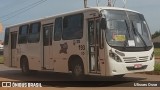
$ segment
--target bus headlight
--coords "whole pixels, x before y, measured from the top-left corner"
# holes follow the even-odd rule
[[[112,50],[109,51],[109,56],[113,59],[118,62],[122,62],[122,61],[118,55],[112,52]]]
[[[154,51],[151,55],[150,59],[151,61],[154,57]]]

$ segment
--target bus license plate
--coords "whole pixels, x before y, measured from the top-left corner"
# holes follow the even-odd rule
[[[136,64],[135,63],[134,68],[138,69],[136,68],[142,68],[142,64]]]

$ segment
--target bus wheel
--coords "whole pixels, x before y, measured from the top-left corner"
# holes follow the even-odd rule
[[[72,73],[75,80],[82,80],[84,77],[84,67],[82,63],[80,62],[75,62],[72,67]]]
[[[29,73],[29,67],[28,62],[26,58],[25,57],[22,61],[21,65],[21,69],[23,74],[28,75]]]

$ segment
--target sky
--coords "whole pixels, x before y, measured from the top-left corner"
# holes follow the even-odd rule
[[[3,27],[5,30],[5,27],[16,24],[21,23],[28,21],[35,20],[41,18],[43,18],[49,16],[54,16],[54,15],[72,11],[80,9],[84,8],[83,7],[83,0],[43,0],[41,1],[46,1],[40,4],[35,7],[33,7],[39,0],[0,0],[0,21],[3,25]],[[127,0],[127,3],[126,8],[140,12],[144,15],[147,21],[150,28],[152,35],[155,31],[160,30],[160,0]],[[115,6],[118,7],[124,7],[124,5],[123,0],[116,0]],[[88,0],[88,7],[95,7],[96,5],[96,0]],[[107,0],[99,0],[99,6],[107,6]],[[1,33],[0,34],[0,40],[2,40],[4,39],[4,29],[3,32]],[[29,6],[31,7],[28,7]]]

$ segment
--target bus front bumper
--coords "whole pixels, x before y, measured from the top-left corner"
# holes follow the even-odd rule
[[[155,61],[153,60],[145,62],[130,63],[119,63],[115,61],[112,62],[111,67],[111,76],[125,74],[129,73],[142,72],[153,71],[154,69],[154,67]]]

